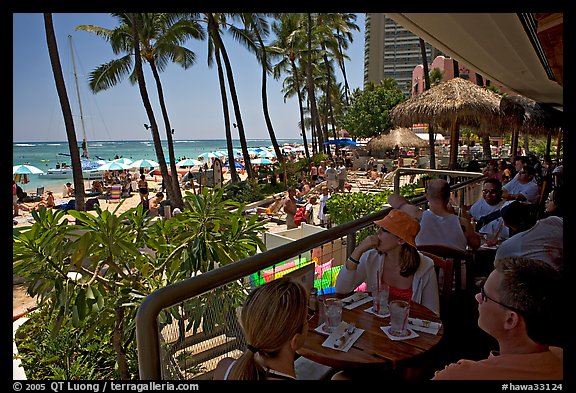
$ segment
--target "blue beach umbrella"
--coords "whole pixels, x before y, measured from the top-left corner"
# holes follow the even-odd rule
[[[109,163],[99,166],[96,170],[100,171],[121,170],[125,170],[130,169],[132,168],[128,164],[124,164],[120,162],[116,162],[112,161],[114,162]]]
[[[325,145],[329,145],[334,144],[332,145],[341,146],[354,145],[358,144],[354,141],[348,138],[343,138],[345,139],[337,139],[324,142]]]
[[[155,161],[146,159],[141,159],[133,162],[129,165],[133,168],[149,168],[158,167],[159,163]]]
[[[179,167],[198,166],[203,165],[203,162],[193,159],[189,158],[191,159],[184,159],[175,164]]]
[[[25,164],[23,165],[19,165],[13,166],[13,174],[40,174],[44,173],[42,170],[34,166]]]
[[[244,168],[244,165],[240,164],[242,163],[235,162],[235,168],[241,169]],[[229,162],[227,162],[224,164],[224,168],[225,167],[229,168],[230,167]]]
[[[122,157],[124,158],[119,158],[112,161],[113,162],[118,162],[123,164],[130,165],[133,161],[131,159]]]
[[[199,155],[198,158],[217,158],[219,157],[215,154],[211,152],[206,152]]]
[[[267,165],[274,164],[272,161],[266,158],[258,158],[250,160],[251,164]]]

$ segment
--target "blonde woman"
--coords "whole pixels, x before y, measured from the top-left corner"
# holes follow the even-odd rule
[[[214,380],[292,380],[296,379],[294,362],[296,350],[303,345],[308,331],[307,300],[308,296],[302,285],[286,278],[281,278],[259,286],[248,295],[240,314],[240,321],[248,348],[238,359],[224,358],[218,363],[214,376]]]

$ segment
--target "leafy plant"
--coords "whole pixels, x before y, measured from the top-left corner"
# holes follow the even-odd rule
[[[130,356],[135,350],[135,317],[138,306],[144,297],[155,290],[192,276],[253,255],[258,247],[266,249],[259,235],[264,229],[264,224],[255,218],[248,219],[238,212],[230,211],[229,207],[242,207],[242,203],[226,200],[223,189],[211,190],[206,187],[201,195],[185,194],[185,211],[169,220],[151,221],[140,205],[119,215],[96,207],[96,215],[78,211],[68,212],[77,220],[75,225],[68,224],[61,211],[42,208],[34,214],[36,221],[32,226],[13,232],[13,259],[14,273],[30,281],[28,291],[30,295],[39,297],[41,309],[45,316],[42,322],[54,339],[70,340],[73,335],[62,336],[66,330],[77,329],[87,341],[107,337],[109,347],[114,349],[114,360],[108,359],[103,363],[116,365],[115,378],[128,379],[137,375],[137,366]],[[190,311],[191,315],[197,315],[196,325],[203,317],[205,325],[230,322],[230,312],[243,298],[240,286],[224,288],[222,295],[209,300],[197,299],[204,306]],[[214,312],[214,302],[218,298],[221,302],[221,312]],[[90,360],[91,364],[102,364],[95,352]],[[59,367],[54,374],[70,373],[70,369]],[[38,330],[33,342],[43,339],[42,331]],[[43,346],[38,346],[38,351],[47,351]],[[30,346],[28,351],[36,351]]]

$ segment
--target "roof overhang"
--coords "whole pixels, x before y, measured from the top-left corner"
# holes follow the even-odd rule
[[[562,110],[563,106],[562,67],[562,23],[562,14],[553,14],[555,18],[548,17],[548,26],[545,31],[538,29],[538,21],[532,16],[536,14],[498,13],[386,13],[386,15],[402,26],[461,63],[475,69],[485,78],[505,86],[521,95]],[[549,38],[554,31],[554,39]],[[554,52],[553,59],[549,54]]]

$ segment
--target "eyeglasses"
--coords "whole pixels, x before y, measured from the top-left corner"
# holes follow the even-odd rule
[[[496,190],[494,189],[483,189],[482,192],[485,193],[496,194]]]
[[[485,302],[489,300],[503,307],[522,314],[525,313],[524,311],[514,307],[509,306],[505,304],[495,300],[487,295],[484,288],[484,284],[481,288],[481,297],[483,302]]]

